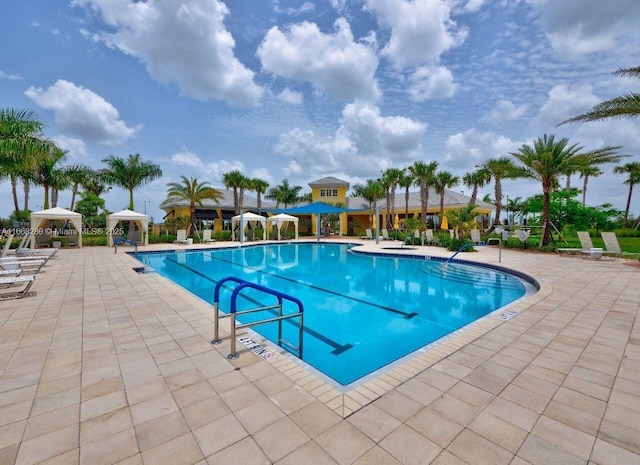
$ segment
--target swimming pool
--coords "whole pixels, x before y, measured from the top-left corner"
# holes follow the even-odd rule
[[[161,253],[139,253],[133,255],[149,267],[207,301],[212,303],[215,284],[222,278],[232,276],[294,296],[304,303],[304,342],[303,361],[343,385],[347,385],[525,295],[525,287],[519,279],[493,269],[455,262],[445,264],[441,261],[354,253],[350,252],[351,244],[293,243]],[[237,309],[245,309],[274,304],[263,294],[243,290]],[[284,339],[297,344],[298,321],[287,320],[283,325]],[[255,331],[273,341],[277,340],[275,323],[256,327]],[[226,313],[232,287],[223,286],[219,308]]]

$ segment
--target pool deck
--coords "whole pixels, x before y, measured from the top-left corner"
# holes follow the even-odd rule
[[[553,465],[557,464],[640,465],[640,268],[622,260],[585,260],[580,257],[502,250],[481,246],[476,253],[460,254],[459,258],[516,269],[538,280],[541,291],[489,316],[346,391],[341,391],[282,353],[267,361],[243,349],[238,360],[228,360],[228,332],[220,345],[212,346],[212,307],[158,275],[135,273],[138,262],[124,253],[132,248],[89,247],[60,250],[37,277],[33,294],[19,300],[0,301],[0,464],[256,464],[374,464]],[[362,248],[374,252],[451,256],[444,249],[420,246],[412,250],[388,250],[394,243],[365,241]],[[202,248],[196,244],[189,246],[159,245],[140,248],[145,250]]]

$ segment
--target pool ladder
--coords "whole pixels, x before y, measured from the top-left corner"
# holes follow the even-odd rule
[[[231,318],[230,354],[226,357],[230,359],[238,358],[236,347],[236,333],[238,329],[266,324],[274,322],[278,322],[278,345],[283,345],[296,352],[302,359],[303,341],[303,316],[304,310],[302,302],[296,298],[269,288],[234,277],[230,276],[219,280],[214,289],[214,338],[210,344],[218,344],[222,342],[219,336],[219,319],[224,318]],[[237,311],[237,298],[241,291],[247,288],[251,288],[276,297],[279,303],[273,305],[244,310]],[[299,341],[297,346],[287,341],[282,338],[282,322],[287,319],[299,317],[299,326],[298,333]],[[238,284],[233,290],[230,297],[230,310],[228,314],[219,314],[220,291],[223,285],[230,281]],[[278,316],[268,318],[248,323],[238,323],[236,316],[263,311],[278,308]],[[283,314],[283,300],[291,301],[297,305],[298,313]]]

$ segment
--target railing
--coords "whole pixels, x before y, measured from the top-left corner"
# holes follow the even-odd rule
[[[216,284],[214,292],[214,339],[210,342],[217,345],[222,341],[219,336],[219,318],[231,318],[230,354],[226,357],[230,359],[239,357],[236,350],[236,331],[240,329],[274,322],[278,322],[278,331],[277,342],[280,346],[284,345],[297,352],[299,357],[302,358],[303,340],[303,304],[299,299],[269,288],[231,276],[222,279]],[[257,290],[276,297],[279,304],[238,311],[237,306],[237,298],[242,291],[249,288]],[[298,334],[299,340],[297,347],[282,338],[282,320],[299,317],[299,325]],[[238,284],[233,290],[230,297],[230,310],[228,314],[219,314],[220,291],[223,285],[230,281]],[[278,308],[278,316],[273,317],[248,323],[237,323],[237,315],[241,315],[263,311]],[[284,315],[282,312],[284,299],[296,304],[299,312]]]
[[[134,241],[130,240],[121,238],[118,238],[114,240],[114,253],[117,254],[117,249],[119,244],[127,244],[127,243],[134,246],[135,247],[135,251],[137,254],[137,250],[138,244]]]

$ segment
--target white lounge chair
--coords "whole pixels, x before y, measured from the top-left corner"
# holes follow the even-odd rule
[[[0,254],[0,258],[3,257],[7,256],[8,250],[10,249],[12,240],[13,240],[14,234],[10,232]]]
[[[623,251],[620,246],[616,234],[613,232],[602,232],[601,235],[603,239],[604,243],[605,249],[603,253],[608,255],[612,255],[614,259],[619,257],[626,258],[626,257],[633,258],[638,258],[640,254],[639,253],[627,252]]]
[[[173,242],[176,243],[184,243],[184,244],[188,243],[187,238],[187,231],[183,229],[177,231],[177,239]]]
[[[471,229],[470,232],[471,241],[472,241],[474,245],[478,245],[485,244],[485,243],[481,238],[480,230],[478,229]]]
[[[414,232],[414,244],[416,239],[422,244],[420,245],[424,245],[425,242],[424,233],[419,230],[420,229],[415,229]]]
[[[15,255],[18,257],[25,257],[32,258],[43,259],[47,260],[52,257],[56,254],[58,249],[52,248],[54,249],[32,249],[24,247],[16,249]]]
[[[563,252],[572,253],[576,252],[587,253],[594,248],[591,238],[587,231],[578,231],[577,235],[580,241],[581,247],[579,248],[559,248],[555,250],[559,253]]]
[[[384,227],[381,231],[382,235],[382,239],[385,240],[390,240],[389,233],[388,235],[388,230],[385,228]]]
[[[18,269],[7,269],[9,270],[0,269],[0,277],[5,277],[18,276],[21,274],[22,270],[21,268],[16,268]]]
[[[35,276],[18,276],[16,277],[0,278],[0,299],[4,299],[23,298],[27,293],[36,280]],[[14,287],[22,285],[24,286],[22,289],[18,290]]]
[[[32,273],[38,273],[47,261],[43,259],[35,259],[12,257],[6,257],[4,258],[0,258],[0,270],[13,270],[20,269]]]
[[[212,238],[212,230],[210,229],[205,229],[203,230],[202,243],[208,243],[215,242],[215,239]]]
[[[436,245],[438,241],[435,238],[433,229],[427,229],[425,232],[425,243],[428,245]]]
[[[365,230],[365,234],[364,239],[371,240],[373,239],[372,230],[371,228],[366,228]]]

